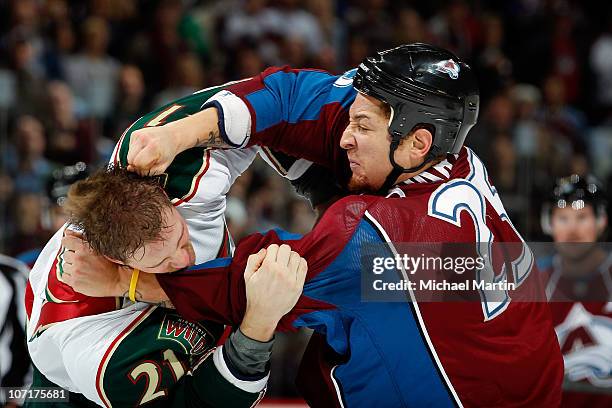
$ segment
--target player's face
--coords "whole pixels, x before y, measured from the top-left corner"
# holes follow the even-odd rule
[[[580,209],[575,209],[570,206],[563,208],[555,208],[552,213],[551,220],[552,236],[555,242],[563,243],[570,242],[577,242],[588,243],[597,241],[598,233],[597,219],[593,207],[589,204]]]
[[[195,264],[195,253],[192,245],[190,242],[188,229],[185,220],[173,206],[165,212],[166,222],[166,226],[162,231],[161,240],[154,242],[149,242],[136,252],[132,258],[128,260],[127,264],[132,267],[137,268],[144,272],[151,273],[163,273],[176,271]]]
[[[390,139],[388,131],[388,118],[385,113],[382,103],[371,97],[358,94],[349,111],[349,124],[343,133],[340,143],[341,147],[347,151],[350,167],[352,171],[352,176],[348,187],[353,191],[375,191],[379,189],[392,169],[389,159]]]

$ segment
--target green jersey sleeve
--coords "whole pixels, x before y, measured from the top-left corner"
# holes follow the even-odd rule
[[[159,126],[181,119],[199,112],[207,100],[214,95],[227,87],[227,84],[203,90],[176,100],[141,117],[128,128],[121,137],[111,159],[112,163],[116,165],[127,166],[127,159],[131,135],[134,131],[148,127]],[[207,164],[210,158],[205,148],[193,148],[179,154],[163,176],[163,185],[171,200],[180,200],[189,196],[194,185],[194,181],[206,171]]]

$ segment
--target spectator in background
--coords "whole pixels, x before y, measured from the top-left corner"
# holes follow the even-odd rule
[[[349,38],[356,34],[358,35],[366,48],[365,55],[369,55],[374,49],[387,48],[392,39],[394,27],[393,18],[388,8],[389,4],[388,0],[360,0],[350,6],[346,13],[346,18],[349,28]],[[360,61],[355,65],[350,64],[349,66],[357,66]],[[351,45],[355,42],[349,40]]]
[[[43,56],[43,63],[46,77],[49,79],[65,80],[66,75],[63,63],[68,57],[75,47],[76,40],[72,22],[68,19],[52,23],[49,29],[49,37],[46,42],[45,53]]]
[[[266,39],[266,27],[264,19],[263,12],[267,4],[267,0],[243,0],[237,2],[236,7],[229,8],[224,20],[224,29],[222,35],[222,41],[224,45],[233,48],[238,47],[241,42],[247,39],[262,46]]]
[[[13,215],[13,220],[15,220],[15,231],[11,241],[12,254],[19,254],[32,249],[42,247],[50,236],[41,223],[42,219],[44,204],[44,196],[41,194],[26,192],[17,194],[14,200],[11,204],[11,211]]]
[[[14,30],[8,37],[9,69],[8,80],[14,88],[14,105],[12,110],[15,115],[28,114],[39,115],[43,112],[44,106],[44,80],[39,69],[37,69],[34,44],[32,36],[19,30]]]
[[[395,30],[393,42],[396,44],[405,44],[417,42],[432,43],[432,36],[426,23],[418,12],[412,8],[405,7],[399,10],[398,23]]]
[[[255,189],[249,197],[246,205],[253,218],[255,231],[265,231],[277,227],[287,219],[287,204],[290,195],[287,183],[279,177],[270,177],[271,171],[266,170],[259,172],[260,183],[259,187]]]
[[[253,45],[245,44],[236,50],[234,54],[235,59],[229,72],[233,72],[234,78],[247,78],[258,74],[265,69],[265,63],[260,53],[257,52],[257,48]]]
[[[552,73],[562,81],[565,91],[565,97],[568,102],[573,103],[577,101],[579,88],[581,83],[581,68],[578,59],[578,55],[576,35],[576,11],[567,10],[556,15],[553,24],[553,28],[551,48],[552,54]]]
[[[148,111],[148,107],[146,95],[146,89],[143,74],[140,68],[136,65],[126,64],[121,67],[119,78],[117,97],[117,102],[114,107],[113,113],[109,121],[107,135],[116,143],[122,134],[131,124]]]
[[[612,15],[610,15],[607,30],[600,34],[596,41],[591,45],[589,60],[591,68],[595,76],[595,107],[597,119],[608,124],[612,123]]]
[[[182,31],[183,23],[186,19],[190,19],[189,14],[185,12],[183,3],[179,0],[160,0],[154,12],[153,23],[150,29],[145,47],[146,51],[146,58],[140,66],[146,68],[145,75],[147,87],[152,80],[152,86],[154,91],[163,89],[174,84],[176,71],[175,64],[190,50],[196,51],[195,41],[190,41],[186,33]]]
[[[243,201],[240,199],[233,197],[228,197],[226,204],[225,219],[226,217],[227,227],[235,243],[239,242],[242,238],[248,234],[247,227],[248,229],[248,213]]]
[[[370,48],[365,38],[361,34],[357,33],[349,36],[346,59],[348,66],[358,66],[360,62],[364,59],[370,54],[369,50]]]
[[[300,36],[291,36],[283,39],[281,43],[280,55],[281,55],[280,61],[281,65],[289,65],[293,67],[309,66],[313,66],[314,60],[308,56],[310,55],[304,52],[306,45],[305,41]]]
[[[324,39],[325,39],[325,44],[316,56],[315,66],[319,66],[331,72],[337,71],[339,68],[338,63],[344,60],[344,45],[346,41],[346,25],[343,20],[337,17],[335,8],[336,6],[336,1],[330,0],[308,0],[308,8],[317,20]]]
[[[31,116],[22,116],[17,119],[13,136],[13,145],[8,145],[6,151],[2,152],[5,171],[13,178],[14,188],[17,193],[31,193],[38,194],[44,191],[44,181],[51,171],[51,163],[43,156],[46,146],[46,142],[43,127],[39,120]]]
[[[119,63],[107,53],[110,32],[107,21],[99,17],[88,17],[82,25],[82,32],[84,44],[83,50],[77,55],[67,57],[64,63],[67,81],[77,97],[86,107],[88,115],[102,119],[107,117],[111,113],[114,101],[119,71]]]
[[[512,82],[512,63],[503,50],[504,34],[504,29],[503,24],[499,16],[492,14],[487,14],[482,19],[483,44],[476,56],[476,68],[479,80],[479,85],[481,92],[481,97],[486,100],[496,93],[505,89]]]
[[[63,81],[52,81],[47,85],[48,101],[48,111],[46,123],[48,138],[46,157],[56,163],[67,165],[79,161],[87,163],[93,163],[97,160],[96,141],[97,124],[93,119],[78,119],[76,112],[72,91]]]
[[[540,109],[541,99],[541,93],[537,87],[527,84],[517,84],[510,89],[510,95],[515,107],[516,115],[516,120],[513,135],[513,142],[516,147],[518,156],[523,159],[529,159],[536,156],[541,130],[541,125],[538,120],[537,115]]]
[[[445,4],[442,8],[429,22],[429,28],[432,33],[437,44],[454,52],[460,57],[469,58],[473,53],[477,47],[477,41],[479,30],[479,25],[477,20],[472,13],[469,6],[465,0],[453,0]]]
[[[34,0],[25,0],[21,1],[13,1],[12,5],[10,27],[10,32],[9,36],[13,35],[22,38],[27,38],[29,44],[31,49],[32,57],[29,63],[29,69],[32,74],[40,77],[43,73],[41,62],[41,56],[44,50],[44,40],[41,35],[40,24],[42,8],[38,2]]]
[[[72,20],[70,18],[70,10],[66,0],[56,0],[54,1],[48,1],[43,5],[44,9],[41,13],[45,16],[44,35],[44,51],[41,62],[43,66],[46,79],[52,79],[65,80],[65,74],[63,64],[65,57],[74,51],[76,41],[76,37]]]
[[[470,133],[470,137],[466,141],[469,147],[473,149],[482,159],[490,170],[493,171],[496,165],[491,155],[493,142],[498,135],[506,137],[513,134],[514,118],[515,113],[513,104],[506,92],[500,92],[493,97],[485,107],[481,110],[479,120]]]
[[[38,120],[30,116],[21,116],[16,121],[13,136],[13,144],[8,145],[2,155],[5,174],[9,175],[12,181],[12,185],[8,186],[13,193],[9,196],[10,200],[6,202],[7,217],[3,226],[4,233],[11,235],[5,236],[9,241],[11,253],[17,253],[41,245],[46,237],[40,226],[42,210],[42,199],[45,189],[45,182],[52,169],[52,165],[43,155],[46,145],[43,126]]]
[[[571,152],[578,152],[583,154],[587,151],[585,138],[586,118],[584,114],[580,111],[568,104],[566,88],[565,83],[561,77],[555,74],[547,76],[542,86],[543,92],[543,104],[538,115],[541,122],[553,133],[552,137],[556,140],[566,141],[570,146]]]
[[[179,56],[173,65],[175,66],[170,85],[155,96],[153,104],[154,109],[172,101],[200,90],[204,87],[205,77],[204,70],[196,54],[192,53],[185,53]]]

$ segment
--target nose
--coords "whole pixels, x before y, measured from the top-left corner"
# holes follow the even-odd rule
[[[340,146],[342,149],[349,150],[355,147],[356,145],[356,141],[353,135],[353,133],[350,126],[345,129],[345,130],[342,135],[340,141]]]

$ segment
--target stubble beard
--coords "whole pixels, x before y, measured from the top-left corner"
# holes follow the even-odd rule
[[[353,193],[376,193],[380,187],[378,188],[372,186],[369,180],[366,176],[361,175],[357,177],[354,173],[350,179],[348,183],[348,189]]]

